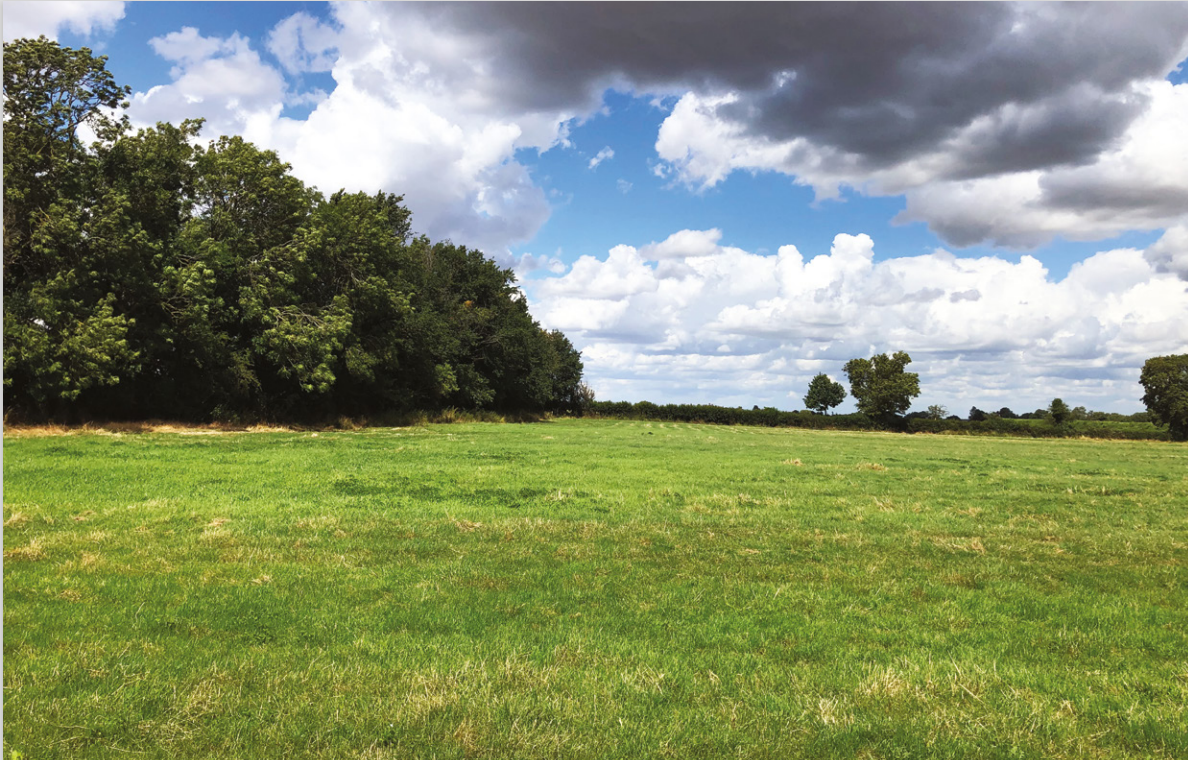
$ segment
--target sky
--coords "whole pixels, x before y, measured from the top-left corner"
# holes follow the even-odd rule
[[[587,381],[599,399],[801,408],[810,378],[822,372],[845,384],[844,362],[882,352],[908,351],[922,390],[912,409],[1035,411],[1059,396],[1071,406],[1128,413],[1143,410],[1138,374],[1146,358],[1188,351],[1188,3],[985,4],[977,3],[620,3],[4,2],[3,39],[43,35],[108,56],[108,69],[133,91],[127,113],[135,126],[204,117],[203,140],[234,134],[277,152],[303,181],[324,191],[387,191],[404,195],[417,233],[477,248],[515,273],[536,320],[564,332],[582,353]]]

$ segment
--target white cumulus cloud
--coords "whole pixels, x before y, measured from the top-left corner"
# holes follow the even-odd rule
[[[1131,229],[1165,229],[1188,222],[1187,88],[1162,79],[1188,52],[1188,12],[1175,3],[1134,6],[932,4],[907,18],[898,7],[807,4],[706,5],[678,27],[665,4],[642,4],[630,14],[606,14],[595,4],[338,3],[325,21],[301,11],[277,23],[263,44],[280,66],[266,62],[246,43],[183,31],[157,39],[156,48],[176,64],[172,82],[138,95],[134,119],[207,116],[210,131],[233,131],[281,152],[303,178],[324,187],[404,192],[421,231],[484,248],[510,262],[508,246],[531,239],[551,213],[545,196],[516,158],[518,150],[569,147],[569,128],[600,111],[607,88],[675,104],[656,135],[654,174],[705,190],[735,171],[780,171],[825,199],[838,196],[844,186],[872,195],[907,195],[900,221],[924,221],[950,245],[1037,246],[1054,238],[1103,239]],[[306,72],[329,72],[337,84],[328,94],[297,87]],[[286,119],[284,108],[311,103],[315,111],[305,120]],[[591,170],[614,155],[609,145],[587,161]]]
[[[326,192],[386,190],[404,195],[417,232],[482,249],[508,267],[516,264],[508,246],[531,238],[550,214],[549,202],[514,153],[521,147],[547,148],[564,143],[568,113],[494,113],[487,94],[454,79],[477,76],[454,58],[447,35],[436,35],[415,18],[360,4],[333,5],[333,26],[300,12],[278,23],[267,38],[267,48],[290,74],[329,70],[337,83],[331,92],[296,92],[281,70],[264,60],[248,40],[236,34],[225,38],[204,36],[199,29],[188,27],[151,40],[156,53],[174,64],[170,82],[133,95],[130,116],[137,125],[199,117],[207,119],[204,135],[237,134],[282,156],[300,179]],[[283,116],[285,106],[312,102],[313,111],[302,120]]]
[[[1138,411],[1138,370],[1148,356],[1188,351],[1188,286],[1171,271],[1160,271],[1158,254],[1131,249],[1103,251],[1074,266],[1063,280],[1054,280],[1039,260],[1024,254],[1017,263],[1000,257],[961,258],[943,250],[923,255],[876,259],[870,236],[838,234],[829,252],[806,258],[794,245],[781,246],[776,255],[761,255],[721,244],[722,232],[715,230],[682,230],[661,241],[639,246],[617,245],[603,258],[582,256],[564,276],[532,281],[526,287],[532,308],[546,326],[565,330],[583,352],[589,377],[601,397],[775,405],[798,409],[809,378],[822,370],[838,376],[845,360],[882,351],[908,350],[922,378],[922,404],[941,403],[957,411],[964,405],[1030,411],[1058,396],[1092,408]]]
[[[1144,254],[1158,272],[1168,272],[1178,275],[1181,279],[1188,280],[1188,225],[1179,225],[1167,230],[1162,237],[1147,249]]]
[[[1027,130],[1028,110],[1008,104],[993,115],[976,119],[930,150],[913,153],[900,160],[874,169],[859,156],[800,137],[780,141],[754,132],[729,109],[739,101],[736,94],[709,96],[688,93],[679,100],[659,130],[655,148],[665,167],[663,171],[700,190],[715,186],[736,170],[788,173],[795,183],[812,187],[820,199],[836,198],[844,184],[871,195],[906,195],[907,203],[897,222],[923,221],[943,238],[960,247],[984,242],[1026,249],[1047,243],[1057,236],[1079,240],[1104,239],[1132,229],[1161,229],[1188,221],[1188,91],[1188,86],[1159,81],[1134,85],[1134,96],[1149,104],[1112,145],[1088,160],[1014,172],[1006,162],[994,170],[974,165],[987,159],[978,156],[1012,129]]]
[[[181,30],[151,39],[150,44],[157,54],[173,63],[170,83],[154,86],[147,91],[133,93],[129,115],[136,124],[150,125],[158,121],[178,122],[187,118],[206,118],[204,131],[208,138],[223,134],[238,135],[267,147],[283,108],[287,90],[284,78],[278,71],[263,61],[247,39],[237,34],[224,38],[203,36],[197,28],[184,26]]]
[[[3,35],[6,42],[25,37],[35,38],[42,35],[55,40],[62,31],[66,30],[87,37],[96,31],[111,31],[125,14],[124,2],[113,2],[105,0],[64,0],[60,2],[37,2],[29,0],[10,0],[3,3]]]
[[[303,12],[299,12],[279,22],[269,33],[266,42],[267,50],[278,58],[285,70],[292,73],[307,72],[322,72],[332,70],[335,61],[339,37],[338,31]]]

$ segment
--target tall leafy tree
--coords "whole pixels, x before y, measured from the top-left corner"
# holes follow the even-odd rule
[[[1071,417],[1071,410],[1066,403],[1060,398],[1055,398],[1050,404],[1047,410],[1047,417],[1056,425],[1062,425]]]
[[[118,297],[103,286],[104,273],[134,245],[122,223],[122,200],[97,191],[94,181],[98,165],[86,142],[96,139],[109,142],[119,137],[127,122],[110,115],[126,105],[127,88],[119,87],[105,67],[105,58],[93,56],[89,49],[70,50],[44,38],[24,39],[4,44],[4,350],[6,402],[9,406],[61,410],[89,389],[117,384],[137,367],[137,353],[127,336],[135,320],[121,312]]]
[[[82,414],[105,417],[307,417],[458,406],[472,409],[572,412],[582,404],[580,355],[562,333],[545,331],[533,320],[513,274],[472,249],[412,236],[410,214],[398,195],[337,192],[326,198],[294,177],[287,162],[237,137],[223,137],[199,147],[200,120],[130,132],[117,115],[127,88],[119,88],[89,49],[71,50],[44,39],[5,45],[5,357],[6,407],[33,415]]]
[[[582,383],[583,365],[580,354],[565,335],[557,330],[543,331],[556,360],[550,363],[550,369],[552,385],[550,400],[551,411],[567,414],[580,414],[593,398],[592,392]]]
[[[106,56],[95,57],[88,48],[67,49],[43,36],[38,39],[20,39],[4,45],[3,87],[4,101],[4,243],[6,268],[44,270],[39,257],[30,257],[29,247],[38,227],[47,222],[43,215],[57,202],[76,206],[85,194],[88,172],[83,169],[89,161],[86,137],[113,140],[126,126],[126,119],[111,115],[126,106],[130,88],[118,86],[105,66]]]
[[[1166,425],[1173,440],[1188,440],[1188,354],[1152,357],[1146,361],[1141,372],[1140,380],[1145,392],[1142,399],[1153,421],[1159,425]]]
[[[822,373],[815,376],[810,382],[804,401],[806,408],[821,413],[825,413],[830,409],[839,405],[843,402],[846,395],[844,386],[832,380],[826,374]]]
[[[912,400],[920,394],[918,374],[905,372],[905,368],[912,360],[906,352],[900,351],[890,356],[881,353],[868,359],[857,358],[850,361],[843,368],[850,382],[852,395],[855,399],[859,411],[872,417],[888,420],[897,415],[903,415],[911,405]]]
[[[276,392],[286,395],[291,403],[311,403],[310,394],[340,413],[359,413],[397,404],[408,391],[406,359],[411,352],[413,311],[407,270],[412,266],[405,248],[410,215],[396,196],[339,193],[316,203],[290,243],[268,249],[247,268],[250,286],[241,289],[246,318],[260,326],[253,345],[259,357],[282,382]]]

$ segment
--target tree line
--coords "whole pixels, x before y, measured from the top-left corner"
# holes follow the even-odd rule
[[[327,196],[303,184],[277,155],[232,136],[200,144],[201,119],[133,131],[122,112],[128,95],[89,48],[65,48],[43,37],[4,44],[4,406],[6,418],[115,419],[158,417],[185,419],[319,418],[452,407],[503,412],[576,412],[587,395],[580,354],[560,331],[546,331],[532,318],[513,274],[472,249],[415,235],[401,195],[336,192]]]
[[[974,423],[1014,420],[1043,419],[1060,428],[1073,421],[1114,422],[1149,422],[1168,428],[1168,436],[1173,440],[1188,440],[1188,354],[1150,358],[1146,361],[1140,376],[1140,383],[1145,391],[1142,400],[1149,411],[1140,415],[1122,415],[1088,411],[1084,406],[1070,407],[1062,398],[1054,398],[1047,408],[1017,415],[1007,407],[988,413],[974,407],[970,409],[968,421]],[[859,413],[884,427],[906,428],[905,424],[914,420],[959,421],[959,417],[949,414],[943,406],[931,405],[926,412],[911,413],[901,417],[920,393],[918,374],[904,371],[912,358],[901,350],[891,355],[879,354],[867,359],[860,358],[849,361],[844,366]],[[846,394],[843,386],[822,373],[813,378],[804,399],[806,408],[822,414],[841,404]],[[1030,426],[993,424],[985,426],[1000,431],[1028,431]]]
[[[411,215],[398,195],[336,192],[328,197],[302,183],[277,155],[232,136],[200,144],[201,119],[133,131],[122,113],[130,88],[118,86],[101,57],[41,38],[4,44],[4,409],[6,419],[89,418],[261,419],[320,418],[456,408],[514,413],[652,413],[663,408],[676,419],[739,421],[741,411],[712,406],[594,404],[579,353],[561,332],[544,330],[532,317],[512,273],[474,250],[412,234]],[[851,360],[844,367],[859,414],[849,416],[854,426],[898,429],[955,422],[941,406],[906,414],[920,390],[918,375],[905,371],[912,358],[901,351]],[[1151,358],[1140,377],[1150,418],[1178,439],[1188,438],[1188,355]],[[970,423],[1001,427],[1015,418],[1044,417],[1057,423],[1101,416],[1055,399],[1048,409],[1016,415],[1005,407],[994,414],[971,408]],[[809,385],[805,407],[823,415],[844,401],[844,386],[820,373]],[[819,427],[804,414],[754,409],[748,415],[767,425],[778,419]],[[831,426],[851,424],[831,415]]]
[[[846,388],[822,372],[811,379],[804,400],[806,411],[783,411],[773,407],[745,409],[703,404],[675,404],[659,405],[649,402],[594,402],[585,406],[586,413],[606,417],[681,422],[811,428],[896,430],[904,432],[979,434],[1003,434],[1031,437],[1091,436],[1100,438],[1188,440],[1188,355],[1155,357],[1145,363],[1140,380],[1148,412],[1132,415],[1090,412],[1083,407],[1069,407],[1061,398],[1055,398],[1047,408],[1017,415],[1007,407],[988,413],[973,407],[967,421],[949,413],[942,405],[932,405],[925,411],[906,413],[920,392],[918,374],[905,371],[912,358],[904,351],[851,360],[843,366],[858,413],[831,416],[828,411],[846,400]],[[1143,422],[1168,427],[1166,434]],[[1045,424],[1032,424],[1032,420],[1043,420]],[[1116,423],[1140,423],[1129,426]]]

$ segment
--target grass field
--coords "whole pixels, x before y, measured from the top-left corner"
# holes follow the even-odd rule
[[[581,420],[519,425],[471,424],[363,431],[7,437],[4,446],[4,733],[6,758],[160,757],[483,758],[851,758],[1188,757],[1188,447],[1184,444],[893,435]]]

